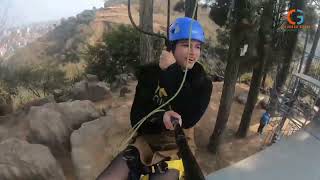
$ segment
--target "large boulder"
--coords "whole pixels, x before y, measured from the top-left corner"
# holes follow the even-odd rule
[[[100,115],[94,104],[90,101],[86,100],[82,101],[76,100],[78,101],[67,102],[55,104],[57,105],[57,110],[63,114],[63,116],[68,124],[68,126],[74,129],[78,129],[81,125],[82,123],[90,121],[95,119],[99,117]]]
[[[48,148],[42,145],[36,144],[29,144],[28,142],[12,138],[13,139],[8,139],[0,143],[0,179],[3,180],[64,180],[65,178],[63,172],[61,168],[53,156]]]
[[[52,148],[59,148],[58,150],[64,149],[64,147],[68,147],[68,138],[71,132],[71,128],[67,124],[64,119],[62,113],[61,113],[55,109],[49,107],[43,106],[45,107],[31,107],[31,108],[26,118],[29,122],[30,126],[30,133],[28,136],[28,140],[33,143],[37,143],[44,144]]]
[[[120,97],[125,97],[126,95],[127,94],[131,92],[131,90],[127,87],[122,87],[120,90]]]
[[[59,151],[70,148],[69,138],[73,130],[79,128],[82,123],[90,121],[95,119],[100,116],[99,112],[95,108],[93,103],[89,101],[73,101],[75,102],[55,103],[50,103],[43,106],[37,107],[31,107],[30,111],[26,117],[26,120],[29,121],[30,133],[29,131],[28,139],[30,142],[37,143],[45,144],[51,148]]]
[[[1,88],[0,90],[0,116],[4,116],[5,115],[13,112],[13,103],[12,99],[10,95],[1,91]]]
[[[247,100],[248,94],[246,93],[241,93],[237,96],[236,97],[236,101],[241,104],[245,104]]]
[[[108,165],[111,161],[116,155],[120,151],[119,146],[123,139],[125,134],[128,132],[129,128],[128,112],[126,111],[128,108],[127,106],[123,106],[108,112],[107,115],[96,120],[82,124],[81,128],[73,132],[71,136],[72,152],[72,159],[74,166],[76,175],[78,180],[94,180]]]
[[[267,96],[263,95],[258,95],[257,100],[257,104],[260,105],[261,108],[266,108],[266,107],[268,103],[269,98]],[[246,104],[248,96],[248,93],[244,92],[242,93],[241,93],[235,97],[236,101],[239,103],[244,105],[245,104]]]
[[[32,106],[40,106],[44,105],[48,103],[52,103],[56,102],[53,95],[51,95],[46,97],[38,99],[37,99],[30,101],[23,105],[22,105],[20,109],[27,111],[29,111]]]
[[[114,91],[117,89],[122,87],[128,84],[128,81],[134,78],[132,73],[128,73],[130,74],[120,74],[115,76],[115,80],[111,85],[111,90]]]
[[[75,100],[90,100],[94,102],[111,97],[111,93],[109,88],[107,84],[103,82],[94,82],[82,81],[77,83],[76,83],[73,89],[71,90],[70,95],[70,99]]]
[[[13,109],[12,104],[0,104],[0,116],[5,116],[3,115],[9,114],[13,112]]]
[[[16,112],[9,114],[5,116],[0,116],[0,142],[6,139],[11,138],[17,138],[22,140],[26,140],[28,138],[26,138],[29,132],[29,122],[25,120],[25,118],[27,114],[25,111],[16,111]]]
[[[86,74],[86,78],[88,81],[89,82],[98,82],[99,80],[97,76],[92,74]]]

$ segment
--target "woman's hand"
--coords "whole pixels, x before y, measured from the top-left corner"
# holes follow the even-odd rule
[[[174,130],[174,127],[171,121],[171,117],[175,117],[175,118],[179,119],[179,123],[181,127],[182,125],[182,121],[181,116],[177,113],[173,111],[166,111],[163,116],[163,122],[166,128],[166,129],[170,130]]]
[[[172,53],[173,52],[169,52],[165,50],[163,50],[161,56],[160,54],[160,58],[159,65],[162,70],[163,70],[167,69],[170,65],[174,64],[176,61]]]

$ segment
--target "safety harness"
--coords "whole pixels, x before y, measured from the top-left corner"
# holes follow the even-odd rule
[[[126,162],[129,169],[128,179],[131,180],[140,180],[141,175],[160,174],[165,174],[168,169],[168,165],[165,161],[171,160],[169,159],[171,158],[166,158],[159,162],[150,166],[147,166],[141,163],[140,155],[138,149],[133,146],[128,146],[123,152],[123,158]]]

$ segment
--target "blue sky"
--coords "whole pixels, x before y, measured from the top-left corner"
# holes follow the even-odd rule
[[[33,22],[38,22],[50,20],[55,20],[60,19],[63,17],[67,17],[74,16],[82,11],[86,9],[92,9],[94,6],[98,8],[103,6],[105,0],[0,0],[0,16],[3,16],[4,7],[8,7],[7,19],[10,19],[9,24],[13,25],[30,23]]]

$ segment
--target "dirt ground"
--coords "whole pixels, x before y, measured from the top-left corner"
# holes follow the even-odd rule
[[[243,139],[236,138],[234,135],[238,127],[244,107],[244,105],[240,104],[236,101],[233,103],[228,123],[224,135],[220,151],[218,155],[216,156],[207,151],[206,147],[214,127],[218,110],[223,83],[213,83],[213,90],[210,103],[206,112],[202,118],[196,126],[195,133],[195,139],[198,148],[196,152],[196,158],[202,169],[205,174],[208,174],[222,168],[233,164],[254,154],[262,149],[263,139],[256,133],[259,123],[259,119],[264,110],[257,106],[253,113],[250,131],[247,138]],[[122,121],[129,120],[130,109],[134,96],[136,82],[130,82],[128,86],[131,91],[126,97],[115,97],[112,103],[108,102],[108,106],[116,107],[123,106],[123,110],[120,115]],[[244,92],[248,92],[249,88],[246,84],[237,84],[236,89],[236,95]],[[119,95],[116,91],[115,96]]]
[[[247,138],[241,139],[234,136],[238,128],[244,108],[244,105],[240,104],[236,101],[233,103],[228,122],[227,127],[224,133],[222,142],[220,150],[217,156],[212,155],[214,154],[209,153],[206,147],[209,141],[209,137],[210,137],[213,131],[218,111],[222,89],[223,83],[213,83],[213,91],[211,96],[211,100],[208,108],[205,114],[197,125],[195,132],[196,143],[198,147],[198,150],[196,154],[196,157],[204,173],[208,174],[222,168],[233,164],[252,155],[261,150],[263,139],[259,137],[256,132],[259,125],[259,120],[264,110],[257,106],[253,112],[251,124],[249,132]],[[237,84],[235,94],[237,95],[244,92],[248,92],[249,88],[246,84]]]

